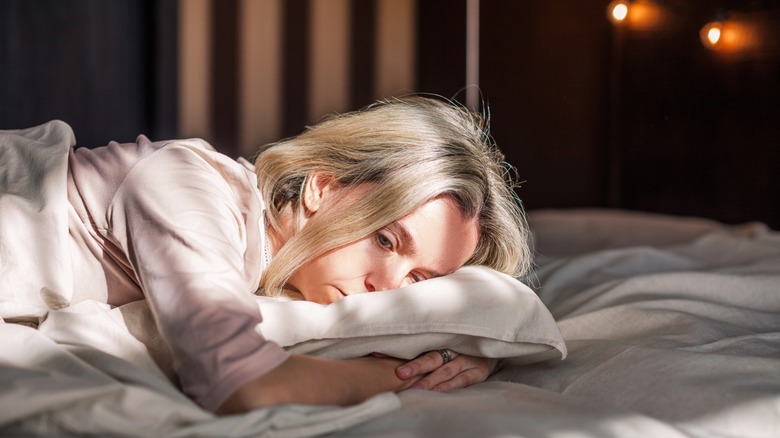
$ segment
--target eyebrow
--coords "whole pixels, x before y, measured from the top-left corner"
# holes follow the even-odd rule
[[[391,227],[396,228],[405,244],[408,249],[408,252],[412,254],[416,254],[417,250],[416,243],[413,237],[406,227],[401,224],[400,222],[396,221],[391,224]],[[432,277],[430,278],[441,277],[445,275],[425,267],[425,269]]]

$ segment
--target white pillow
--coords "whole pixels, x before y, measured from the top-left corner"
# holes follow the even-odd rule
[[[257,297],[263,319],[256,329],[264,336],[297,354],[308,354],[331,358],[349,358],[362,356],[375,352],[406,359],[411,359],[426,351],[449,348],[459,353],[487,357],[525,357],[529,362],[567,355],[564,340],[553,317],[532,290],[514,278],[485,267],[470,266],[462,268],[450,275],[421,282],[396,290],[352,295],[328,305],[279,298]]]

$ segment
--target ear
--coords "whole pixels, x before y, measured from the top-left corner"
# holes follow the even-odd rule
[[[303,203],[309,215],[318,211],[323,205],[325,199],[332,195],[335,178],[331,174],[324,172],[313,172],[307,179],[304,188]]]

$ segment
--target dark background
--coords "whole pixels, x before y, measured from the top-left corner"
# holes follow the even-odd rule
[[[780,49],[770,43],[749,54],[726,55],[706,49],[697,38],[700,28],[720,11],[738,10],[777,21],[780,1],[669,1],[661,2],[672,18],[650,31],[614,27],[606,18],[607,0],[481,0],[480,84],[483,100],[489,105],[493,136],[524,183],[518,191],[528,210],[544,208],[609,207],[706,217],[730,223],[758,220],[780,229],[780,102]],[[141,132],[155,139],[176,137],[177,1],[108,0],[1,0],[0,5],[0,129],[26,128],[57,117],[72,125],[81,145],[98,146],[114,139],[132,139]],[[462,98],[465,79],[465,0],[417,0],[417,90]],[[358,34],[370,39],[374,0],[353,0],[351,21]],[[306,19],[307,0],[285,1],[288,43],[303,44],[297,36],[295,23]],[[301,90],[287,85],[292,104],[285,109],[285,131],[301,131]],[[235,0],[220,0],[214,7],[222,29],[229,28]],[[369,101],[365,77],[358,72],[352,100],[356,108]],[[221,34],[219,57],[230,60],[231,39]],[[370,56],[370,48],[356,43],[354,56]],[[223,138],[231,138],[231,124],[221,123]],[[230,145],[215,141],[220,150],[230,151]],[[294,60],[300,51],[285,55]]]

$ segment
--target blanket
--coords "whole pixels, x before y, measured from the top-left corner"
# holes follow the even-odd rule
[[[553,358],[530,364],[521,359],[506,359],[501,370],[484,383],[447,394],[415,390],[383,395],[351,408],[290,406],[219,419],[202,411],[181,395],[157,367],[143,344],[121,348],[117,339],[133,342],[121,325],[94,335],[88,343],[65,343],[31,328],[12,324],[0,325],[3,354],[0,359],[0,430],[5,433],[185,436],[306,436],[333,434],[339,436],[566,437],[775,437],[780,429],[780,234],[759,224],[727,226],[704,220],[612,211],[544,211],[529,215],[538,255],[536,291],[556,317],[568,349],[567,359]],[[590,232],[571,235],[580,226]]]
[[[202,410],[179,392],[169,347],[162,339],[144,299],[114,308],[94,300],[72,301],[74,284],[69,267],[66,185],[67,153],[76,138],[68,125],[56,120],[34,128],[0,132],[0,263],[0,379],[0,428],[5,433],[186,436],[199,435],[313,435],[341,429],[401,406],[395,394],[382,394],[354,407],[282,406],[245,415],[236,425]],[[334,358],[360,357],[374,352],[409,359],[432,349],[451,348],[459,353],[493,357],[523,358],[528,363],[566,355],[566,347],[554,319],[536,294],[518,280],[483,267],[466,267],[452,275],[415,284],[399,290],[351,296],[331,305],[257,297],[264,322],[256,330],[294,353]]]
[[[700,218],[686,218],[636,212],[597,210],[532,211],[529,220],[536,242],[538,293],[556,317],[568,348],[568,359],[526,364],[509,360],[488,382],[449,394],[413,392],[401,393],[402,409],[352,428],[338,436],[391,436],[580,437],[780,437],[780,234],[759,223],[729,226]]]
[[[612,210],[548,210],[529,213],[534,240],[536,271],[527,288],[514,280],[506,282],[534,312],[503,312],[498,328],[485,323],[489,319],[468,315],[486,338],[464,340],[461,345],[487,352],[502,347],[503,328],[517,323],[510,332],[522,332],[511,340],[524,344],[503,359],[501,369],[486,382],[449,393],[410,390],[397,394],[382,394],[352,407],[288,405],[219,418],[195,405],[177,389],[175,377],[164,365],[165,346],[136,331],[144,322],[143,305],[133,309],[111,308],[91,300],[46,315],[42,324],[0,323],[0,435],[79,436],[318,436],[583,437],[780,437],[780,234],[759,223],[726,225],[703,218],[686,218]],[[46,212],[46,190],[15,192],[0,199],[1,214],[12,204],[36,219],[36,212]],[[44,305],[68,297],[49,294],[44,286],[66,281],[50,269],[40,284],[18,275],[14,284],[40,286]],[[339,340],[311,344],[296,334],[289,338],[307,352],[339,351]],[[18,251],[30,251],[12,230],[0,226],[0,237],[16,239]],[[5,173],[0,181],[25,181],[21,175]],[[285,321],[285,303],[279,303],[278,321]],[[537,327],[545,327],[544,336],[528,336]],[[480,284],[491,284],[477,275],[469,279]],[[3,269],[13,251],[5,249]],[[352,336],[349,351],[360,349]],[[70,141],[67,137],[53,136],[54,141]],[[445,336],[474,334],[447,332]],[[17,215],[13,227],[23,222]],[[46,257],[40,250],[32,257]],[[323,330],[315,323],[309,330]],[[259,328],[271,334],[274,328]]]

